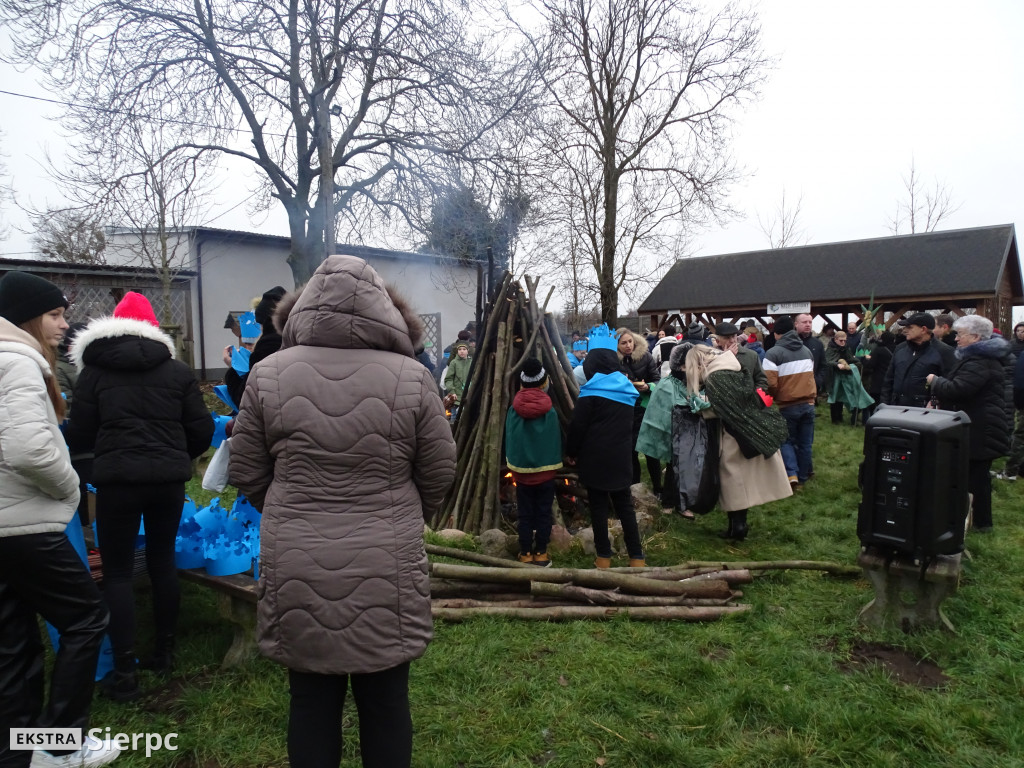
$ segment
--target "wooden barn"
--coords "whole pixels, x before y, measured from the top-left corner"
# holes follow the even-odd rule
[[[823,319],[826,325],[837,325],[829,315],[841,317],[842,328],[851,319],[860,319],[862,306],[881,305],[888,326],[909,312],[940,311],[960,316],[970,309],[988,318],[1006,335],[1012,328],[1012,307],[1024,304],[1024,285],[1014,225],[1002,225],[691,258],[677,261],[640,307],[639,313],[653,329],[669,321],[688,323],[695,318],[708,325],[754,317],[767,326],[775,316],[805,311]]]

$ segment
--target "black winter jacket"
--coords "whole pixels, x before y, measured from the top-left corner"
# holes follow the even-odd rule
[[[1024,409],[1024,353],[1018,357],[1014,370],[1013,387],[1013,397],[1015,407],[1019,409]]]
[[[953,349],[934,338],[920,344],[916,344],[908,341],[897,346],[885,375],[881,393],[881,402],[886,404],[922,407],[926,405],[931,396],[926,385],[927,374],[944,375],[951,370],[955,362]]]
[[[1008,345],[1002,338],[992,338],[957,349],[957,361],[946,375],[933,379],[930,389],[944,410],[963,410],[970,418],[970,460],[990,460],[1009,454],[1011,426],[1007,403],[1003,358]]]
[[[173,342],[167,335],[145,322],[127,319],[103,318],[94,321],[77,337],[72,356],[80,373],[75,389],[75,407],[65,435],[72,453],[95,452],[92,481],[95,485],[110,484],[135,485],[184,482],[192,477],[191,460],[209,448],[214,428],[193,372],[185,364],[173,359]]]
[[[879,341],[868,342],[869,357],[861,358],[863,362],[863,383],[865,388],[876,400],[880,400],[880,394],[883,387],[885,377],[893,357],[893,351]]]
[[[632,462],[634,406],[599,396],[578,397],[573,413],[566,440],[566,455],[576,460],[580,479],[584,486],[607,491],[626,489],[632,484]],[[618,367],[614,351],[597,349],[590,352],[583,364],[589,380],[596,373],[614,373]]]
[[[660,369],[649,352],[645,352],[638,358],[632,356],[622,358],[620,362],[620,370],[632,382],[644,381],[649,384],[658,381],[660,377]]]
[[[821,340],[812,335],[806,337],[800,336],[801,340],[806,348],[811,352],[814,365],[814,380],[819,393],[824,394],[826,389],[825,380],[825,348]]]

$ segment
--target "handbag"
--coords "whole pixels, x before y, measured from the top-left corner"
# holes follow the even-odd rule
[[[218,492],[222,492],[229,482],[230,437],[219,445],[205,471],[202,482],[202,489]]]

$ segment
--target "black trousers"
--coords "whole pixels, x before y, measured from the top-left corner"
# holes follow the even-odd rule
[[[133,651],[135,643],[135,607],[132,578],[135,555],[135,545],[141,519],[145,526],[147,571],[152,585],[153,605],[156,637],[169,637],[175,634],[180,603],[180,589],[174,557],[174,547],[185,495],[183,482],[142,486],[128,485],[103,485],[97,491],[97,530],[104,575],[104,598],[110,610],[110,633],[112,649],[115,655]]]
[[[644,556],[634,509],[632,495],[629,488],[612,491],[599,490],[588,486],[587,490],[590,509],[596,554],[600,557],[611,557],[612,551],[608,533],[609,497],[622,526],[624,539],[630,559],[643,559]]]
[[[551,536],[553,521],[552,510],[555,492],[555,483],[552,479],[537,485],[524,485],[520,483],[516,485],[517,507],[517,527],[521,554],[539,554],[546,553]]]
[[[8,727],[77,727],[87,731],[98,657],[108,618],[100,593],[80,558],[63,532],[0,537],[0,725],[0,767],[29,767],[33,753],[9,750]],[[44,655],[37,615],[41,616],[60,632],[61,639],[52,670],[48,700],[44,706]]]
[[[990,470],[992,461],[990,459],[969,461],[968,482],[968,490],[973,496],[973,513],[972,524],[975,529],[993,527],[991,495],[992,491]]]
[[[338,768],[342,750],[342,714],[350,678],[359,720],[360,748],[363,768],[407,768],[411,765],[412,743],[412,724],[408,697],[409,661],[395,667],[375,673],[344,675],[326,675],[289,670],[290,704],[288,735],[288,751],[291,768]]]

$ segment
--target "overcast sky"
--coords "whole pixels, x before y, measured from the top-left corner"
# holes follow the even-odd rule
[[[765,50],[779,60],[758,102],[747,109],[736,126],[735,154],[750,175],[733,190],[731,203],[746,216],[700,235],[691,243],[694,256],[768,248],[768,240],[757,224],[777,206],[784,188],[789,202],[802,198],[800,222],[807,242],[827,242],[885,236],[898,199],[905,198],[904,181],[913,159],[924,186],[945,185],[960,208],[939,227],[943,229],[1015,223],[1022,208],[1024,97],[1024,3],[1020,0],[957,0],[862,0],[856,4],[813,0],[764,0],[759,7]],[[46,147],[59,158],[63,143],[55,126],[56,106],[0,94],[0,126],[4,132],[3,149],[16,192],[38,206],[59,200],[47,190],[41,161]],[[219,204],[206,223],[219,227],[287,234],[284,216],[276,210],[260,221],[250,221],[244,211],[245,185],[222,185]],[[9,204],[1,214],[14,231],[0,246],[3,255],[29,255],[30,238],[14,229],[26,223]],[[45,96],[30,79],[1,70],[1,89]]]

